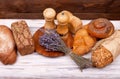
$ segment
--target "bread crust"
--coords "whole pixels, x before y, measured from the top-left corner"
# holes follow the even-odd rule
[[[92,57],[91,57],[93,65],[94,66],[98,68],[102,68],[109,64],[113,62],[113,56],[111,52],[104,47],[103,46],[99,46],[97,49],[92,52]]]
[[[0,61],[4,64],[11,64],[15,63],[17,57],[17,53],[14,40],[13,35],[11,31],[7,26],[1,25],[0,26]]]
[[[34,52],[34,42],[32,38],[32,34],[31,34],[28,26],[26,22],[22,20],[22,21],[15,22],[11,24],[11,27],[13,34],[17,47],[17,48],[21,55],[25,55],[30,54]]]

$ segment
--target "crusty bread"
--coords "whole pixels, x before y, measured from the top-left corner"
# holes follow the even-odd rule
[[[113,56],[111,52],[104,47],[102,46],[100,46],[96,48],[92,53],[92,57],[91,57],[93,65],[94,66],[98,68],[102,68],[109,64],[113,62]]]
[[[15,44],[12,32],[11,31],[7,26],[1,25],[0,26],[0,62],[1,60],[3,64],[13,64],[16,60],[17,54],[16,53]]]
[[[25,55],[30,54],[34,52],[34,43],[32,37],[32,35],[26,22],[24,21],[17,21],[19,22],[15,22],[11,24],[11,30],[12,28],[14,38],[17,46],[17,48],[21,55]]]

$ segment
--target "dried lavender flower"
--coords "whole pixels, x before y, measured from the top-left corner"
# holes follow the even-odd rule
[[[44,47],[49,51],[57,51],[64,52],[66,54],[70,55],[71,57],[76,63],[80,68],[81,70],[85,68],[92,67],[92,62],[88,59],[81,56],[75,55],[77,54],[72,53],[72,50],[68,48],[64,42],[59,35],[60,34],[56,34],[58,33],[54,30],[45,30],[43,36],[40,37],[39,41],[40,45]]]

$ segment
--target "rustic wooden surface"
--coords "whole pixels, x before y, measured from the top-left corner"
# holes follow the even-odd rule
[[[120,19],[120,0],[33,0],[35,1],[31,0],[0,0],[0,18],[27,18],[32,19],[39,18],[43,18],[42,13],[44,9],[50,7],[54,8],[57,12],[57,13],[63,10],[68,10],[75,14],[77,16],[83,19],[91,19],[100,17],[104,17],[110,19]]]
[[[18,55],[17,62],[13,65],[8,65],[6,66],[1,63],[0,64],[0,79],[120,79],[120,56],[118,56],[116,60],[113,63],[102,69],[92,68],[86,69],[81,72],[78,67],[69,57],[70,56],[64,56],[56,58],[48,58],[40,55],[36,53],[34,53],[30,55],[22,56]],[[29,26],[32,33],[33,33],[39,28],[44,25],[44,21],[42,20],[36,19],[38,20],[33,20],[25,19]],[[7,25],[9,28],[11,25],[11,23],[22,19],[0,19],[0,25]],[[118,29],[120,28],[120,21],[112,21],[117,30]],[[87,24],[90,20],[83,20],[83,24]],[[90,58],[91,56],[91,54],[89,54],[84,57]]]

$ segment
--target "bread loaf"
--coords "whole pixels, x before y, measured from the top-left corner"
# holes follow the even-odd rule
[[[0,61],[4,64],[11,64],[15,63],[17,56],[15,45],[15,44],[12,32],[11,31],[7,26],[1,25],[0,26]]]
[[[120,30],[117,30],[113,33],[115,34],[113,34],[109,37],[105,39],[103,39],[96,43],[96,44],[92,50],[93,50],[92,53],[92,60],[93,66],[97,67],[98,68],[102,68],[113,62],[117,57],[118,55],[119,57],[120,51]]]
[[[17,47],[17,48],[21,55],[23,55],[30,54],[34,52],[34,43],[32,38],[32,34],[31,34],[28,26],[26,22],[24,21],[20,21],[12,23],[11,28],[13,32],[14,37]]]

